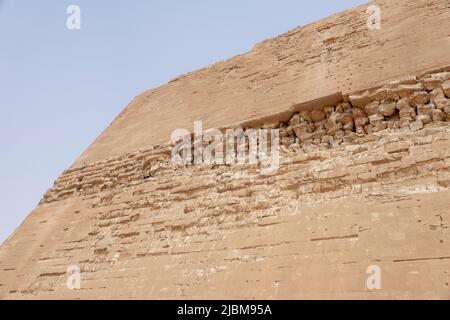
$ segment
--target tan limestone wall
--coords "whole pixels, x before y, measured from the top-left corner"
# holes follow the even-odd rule
[[[443,0],[421,1],[390,0],[376,2],[383,9],[383,29],[378,31],[367,31],[365,6],[350,10],[261,43],[248,53],[183,76],[162,87],[148,91],[138,96],[80,158],[60,176],[38,206],[0,248],[0,299],[81,298],[265,299],[328,298],[449,299],[450,266],[449,225],[450,203],[449,48],[449,2]],[[262,176],[257,166],[197,165],[172,166],[170,136],[174,128],[191,128],[194,120],[203,120],[205,127],[279,128],[282,142],[281,165],[276,175]],[[378,265],[382,272],[382,289],[370,290],[366,287],[367,267]],[[82,273],[80,290],[68,290],[66,268],[71,265],[80,266]]]

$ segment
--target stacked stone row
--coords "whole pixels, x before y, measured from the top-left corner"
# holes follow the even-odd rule
[[[332,147],[343,143],[346,138],[356,137],[389,129],[395,129],[417,131],[434,122],[450,121],[450,80],[447,80],[437,87],[416,91],[406,96],[399,96],[387,99],[374,100],[362,106],[356,107],[350,102],[341,102],[333,106],[328,106],[318,110],[302,111],[293,115],[290,120],[280,125],[280,136],[282,145],[286,147],[292,147],[300,145],[310,144],[328,147]]]

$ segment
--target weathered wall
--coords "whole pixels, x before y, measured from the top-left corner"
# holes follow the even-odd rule
[[[450,2],[436,1],[379,1],[383,11],[383,30],[369,32],[365,27],[365,7],[346,12],[260,44],[252,52],[188,75],[136,98],[75,164],[60,177],[38,206],[0,249],[0,298],[276,298],[450,298],[450,228],[450,75],[448,65]],[[167,144],[173,127],[191,128],[194,120],[204,120],[208,126],[224,127],[229,124],[244,123],[248,126],[270,123],[280,129],[282,156],[280,169],[275,175],[263,177],[255,166],[172,165],[169,160],[171,145]],[[367,268],[376,264],[382,269],[382,289],[373,291],[366,288]],[[69,265],[78,265],[82,271],[81,290],[67,290],[66,270]],[[251,119],[266,118],[260,123]]]

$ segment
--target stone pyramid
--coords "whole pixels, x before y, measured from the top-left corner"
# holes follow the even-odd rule
[[[258,44],[249,52],[179,77],[165,85],[138,95],[80,157],[58,178],[39,204],[0,248],[0,299],[87,299],[110,298],[139,299],[298,299],[327,298],[346,299],[450,298],[450,4],[449,0],[385,0],[373,2],[291,31]],[[194,121],[202,121],[204,128],[278,128],[281,146],[279,170],[273,175],[262,175],[255,165],[173,164],[171,134],[177,128],[193,129]],[[381,8],[381,29],[368,28],[368,5]]]

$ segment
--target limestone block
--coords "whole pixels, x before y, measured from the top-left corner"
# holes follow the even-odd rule
[[[336,120],[343,124],[350,123],[348,122],[353,122],[353,117],[352,113],[348,112],[343,112],[337,116]]]
[[[419,130],[423,128],[424,126],[422,122],[423,121],[415,121],[410,123],[410,129],[414,132]]]
[[[373,101],[365,106],[365,110],[366,112],[369,116],[378,113],[379,103],[378,101]]]
[[[421,121],[424,125],[427,124],[431,123],[433,121],[432,118],[432,114],[431,116],[428,114],[423,114],[421,115],[417,115],[416,118],[417,121]]]
[[[398,123],[399,127],[400,128],[409,127],[409,125],[413,120],[413,118],[409,117],[401,117]]]
[[[432,115],[433,121],[444,121],[446,120],[446,116],[444,112],[443,111],[439,109],[435,109],[434,111],[433,109],[433,113]]]
[[[377,114],[374,114],[370,116],[369,115],[369,120],[371,124],[377,123],[384,120],[384,116],[379,113],[375,113]]]
[[[399,114],[401,118],[408,117],[414,118],[416,115],[416,110],[414,108],[410,107],[405,107],[399,110]]]
[[[409,100],[412,106],[417,107],[420,105],[424,105],[430,102],[430,96],[428,92],[424,91],[419,91],[421,92],[416,92],[412,94],[409,98]]]
[[[312,117],[311,119],[310,112],[308,111],[302,111],[301,110],[300,115],[303,119],[304,120],[308,122],[313,122]]]
[[[428,104],[424,105],[419,105],[417,108],[417,114],[420,115],[425,115],[432,116],[433,111],[435,108],[434,104]]]
[[[293,115],[289,122],[291,126],[298,125],[301,123],[301,118],[299,114],[298,113]]]
[[[450,80],[446,80],[448,81],[445,81],[442,85],[443,90],[445,95],[446,95],[447,98],[450,98]]]
[[[311,110],[310,116],[312,120],[312,121],[316,122],[321,121],[325,119],[326,119],[325,113],[321,110],[313,110],[312,112]]]
[[[337,103],[335,110],[337,111],[335,112],[341,113],[345,112],[350,111],[351,107],[351,105],[347,102],[343,102],[338,104]]]
[[[445,110],[445,108],[449,107],[450,105],[450,99],[449,99],[444,96],[437,96],[433,101],[435,105],[438,109]]]
[[[397,105],[396,106],[398,110],[406,109],[411,108],[411,105],[408,98],[403,98],[397,101]]]
[[[397,111],[395,102],[383,102],[379,107],[379,112],[384,116],[393,116],[396,112]]]

